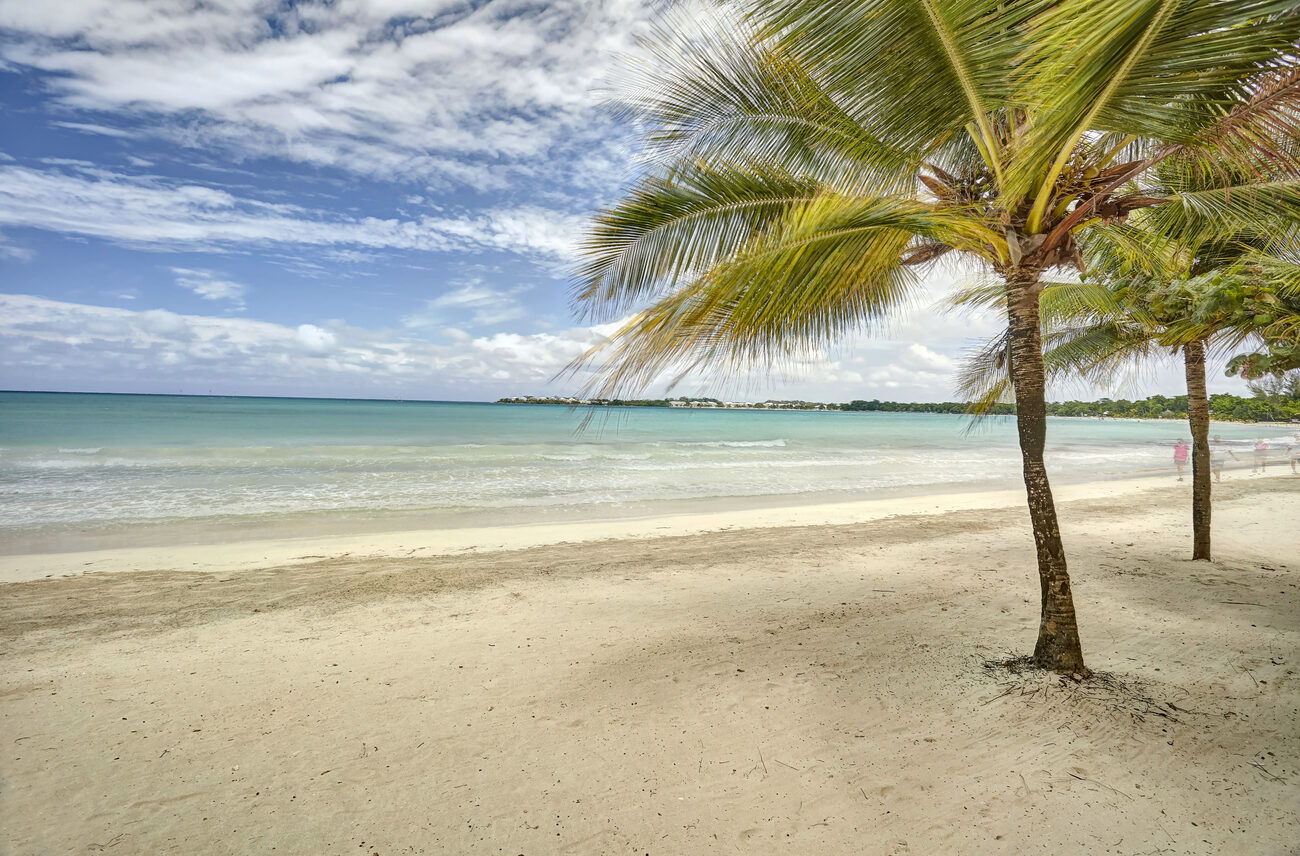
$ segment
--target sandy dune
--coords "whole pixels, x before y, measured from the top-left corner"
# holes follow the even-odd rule
[[[1185,485],[1063,503],[1062,513],[1089,665],[1106,674],[1086,684],[990,665],[1032,647],[1037,612],[1031,541],[1021,507],[908,516],[836,526],[774,528],[426,558],[340,558],[229,573],[164,571],[108,574],[0,585],[3,747],[0,848],[4,853],[526,853],[863,853],[1283,854],[1300,852],[1300,478],[1280,476],[1219,485],[1215,510],[1217,563],[1191,563]]]

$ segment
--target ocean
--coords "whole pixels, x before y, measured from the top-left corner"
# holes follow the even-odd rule
[[[1020,464],[1013,420],[991,419],[969,433],[965,417],[948,415],[650,408],[597,408],[594,413],[562,406],[354,400],[39,393],[0,393],[0,553],[12,554],[155,544],[218,542],[223,539],[606,518],[691,510],[852,500],[1009,487],[1019,484]],[[1184,422],[1055,418],[1049,420],[1047,462],[1055,480],[1069,482],[1172,472],[1172,444],[1188,433]],[[1222,436],[1245,462],[1253,439],[1283,430],[1217,423],[1211,432]]]

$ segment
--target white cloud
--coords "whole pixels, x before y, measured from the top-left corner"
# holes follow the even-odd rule
[[[176,284],[193,292],[204,299],[230,301],[236,308],[243,309],[245,305],[243,299],[247,289],[243,284],[217,278],[219,275],[213,271],[182,268],[171,268],[172,272],[176,275]]]
[[[589,379],[585,373],[551,382],[567,365],[616,329],[618,323],[546,333],[496,332],[478,337],[454,327],[444,327],[440,342],[418,341],[390,331],[365,330],[340,321],[304,320],[290,326],[245,318],[184,315],[160,309],[142,311],[71,303],[24,295],[0,295],[0,384],[11,389],[99,389],[111,391],[169,391],[215,387],[248,393],[303,394],[481,399],[517,394],[574,393]],[[832,401],[868,398],[903,400],[951,400],[952,390],[942,343],[888,343],[872,349],[859,340],[852,349],[811,354],[773,374],[757,370],[721,386],[706,379],[689,380],[677,389],[682,393],[705,392],[757,400],[769,397]],[[1147,372],[1144,383],[1125,392],[1131,397],[1179,389],[1178,370],[1165,367]],[[1242,393],[1244,384],[1211,371],[1210,390]],[[647,390],[648,395],[662,394],[662,386]]]
[[[26,227],[100,238],[133,247],[164,250],[199,249],[284,244],[354,248],[470,252],[491,249],[515,252],[554,264],[568,254],[583,219],[534,207],[502,208],[460,217],[423,216],[417,219],[351,218],[292,205],[270,203],[235,195],[223,189],[82,169],[75,173],[37,170],[11,165],[0,167],[0,225]]]
[[[953,360],[934,351],[919,343],[912,343],[904,349],[898,360],[898,365],[904,368],[931,373],[948,373],[954,368]]]
[[[189,0],[62,0],[56,3],[0,0],[0,24],[11,36],[0,49],[0,61],[46,72],[45,81],[65,106],[146,121],[136,127],[176,140],[198,136],[240,154],[278,157],[378,176],[464,182],[480,187],[504,187],[508,173],[558,169],[580,183],[587,170],[576,157],[557,157],[542,165],[546,155],[587,150],[604,135],[592,109],[614,54],[629,47],[651,4],[648,0],[561,0],[541,5],[502,0],[470,4],[453,0],[306,0],[292,5],[263,0],[217,0],[197,5]],[[136,133],[131,131],[82,123],[87,133]]]
[[[304,349],[313,354],[324,354],[333,350],[337,344],[337,337],[333,332],[311,324],[302,324],[297,327],[297,339]]]
[[[302,323],[291,326],[243,318],[185,315],[158,309],[143,311],[71,303],[24,295],[0,295],[0,380],[7,388],[82,389],[113,388],[122,391],[122,378],[133,378],[138,390],[218,386],[256,392],[303,394],[306,390],[327,389],[333,394],[458,396],[476,398],[545,390],[558,371],[602,338],[608,328],[578,328],[555,334],[503,334],[475,338],[456,330],[447,331],[448,344],[438,344],[349,326],[341,322]]]
[[[528,290],[528,286],[512,288],[508,290],[493,288],[485,284],[481,278],[474,277],[436,298],[425,301],[422,309],[401,319],[404,326],[410,329],[439,328],[446,324],[448,316],[468,316],[473,326],[493,326],[509,321],[522,318],[528,313],[515,297]]]
[[[88,134],[127,139],[138,137],[136,133],[117,128],[91,123],[63,121],[59,121],[51,123],[56,126],[78,131]]]
[[[25,262],[30,261],[35,258],[35,252],[29,248],[12,243],[5,235],[0,234],[0,259],[8,259]]]

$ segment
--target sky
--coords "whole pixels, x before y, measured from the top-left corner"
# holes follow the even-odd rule
[[[590,213],[612,202],[638,167],[637,139],[601,106],[610,81],[648,19],[652,3],[635,0],[470,0],[0,0],[0,389],[473,400],[513,395],[565,395],[580,391],[586,376],[557,374],[612,330],[577,317],[569,302],[577,244]],[[980,338],[998,331],[996,318],[939,314],[934,303],[971,273],[951,266],[930,272],[901,316],[798,363],[730,379],[687,378],[673,394],[714,394],[740,400],[952,400],[955,362]],[[1061,388],[1053,398],[1183,393],[1179,368],[1170,362],[1136,370],[1111,389]],[[1245,393],[1244,383],[1211,370],[1210,391]]]

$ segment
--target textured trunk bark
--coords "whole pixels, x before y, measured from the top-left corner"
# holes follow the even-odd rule
[[[1046,432],[1045,383],[1041,348],[1038,269],[1017,268],[1006,272],[1011,376],[1017,408],[1017,424],[1028,504],[1036,547],[1041,593],[1040,627],[1033,660],[1041,668],[1063,673],[1086,673],[1065,557],[1052,495],[1043,458]]]
[[[1211,560],[1211,469],[1208,437],[1209,425],[1209,412],[1205,370],[1205,350],[1203,341],[1196,341],[1183,346],[1189,410],[1189,423],[1193,444],[1193,490],[1192,511],[1193,533],[1193,560]]]

